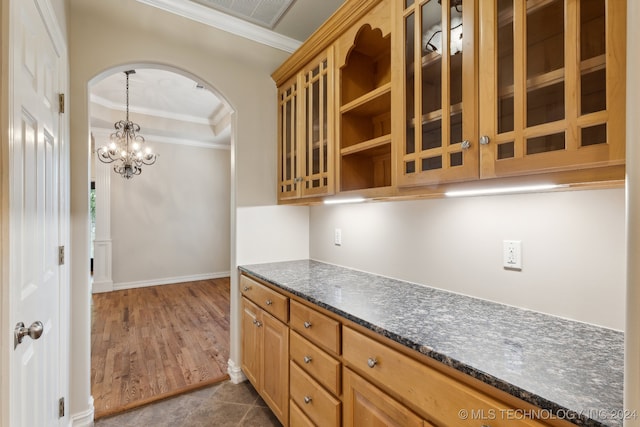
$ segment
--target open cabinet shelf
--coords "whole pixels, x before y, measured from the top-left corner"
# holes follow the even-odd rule
[[[365,24],[358,31],[352,45],[348,51],[344,66],[340,70],[341,74],[340,139],[340,191],[362,190],[390,186],[391,180],[391,47],[389,34],[384,38],[381,30]]]

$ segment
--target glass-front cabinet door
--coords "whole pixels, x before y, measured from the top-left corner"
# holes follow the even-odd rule
[[[278,196],[279,200],[285,200],[298,197],[299,179],[298,150],[298,135],[299,131],[298,120],[298,75],[294,77],[278,88],[278,149]]]
[[[625,37],[626,1],[607,0],[497,0],[480,2],[480,69],[479,108],[481,144],[481,177],[486,178],[620,164],[624,162]]]
[[[278,141],[279,145],[278,156],[278,200],[289,200],[304,197],[322,196],[334,193],[334,163],[333,155],[334,135],[332,114],[333,96],[333,48],[331,47],[321,55],[278,88]]]
[[[399,185],[406,186],[465,180],[478,178],[478,159],[476,89],[476,49],[474,43],[476,4],[475,0],[404,0],[398,2],[402,19],[402,28],[395,27],[402,39],[401,49],[404,79],[404,136],[398,157]]]
[[[301,197],[333,194],[333,151],[334,139],[332,121],[329,117],[333,110],[329,108],[333,103],[333,74],[328,71],[333,68],[333,47],[326,54],[311,63],[313,64],[302,71],[301,86],[303,90],[303,98],[302,119],[304,123],[304,127],[302,131],[300,152],[302,161],[301,172],[303,179],[301,183]]]

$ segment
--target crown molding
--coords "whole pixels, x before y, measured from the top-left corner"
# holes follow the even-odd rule
[[[138,114],[163,118],[204,125],[215,125],[216,123],[211,121],[211,120],[186,114],[172,113],[163,110],[159,110],[148,108],[142,108],[129,106],[129,111]],[[121,103],[116,103],[102,97],[90,94],[90,102],[112,110],[123,112],[126,110]]]
[[[151,134],[144,134],[145,141],[150,143],[157,142],[169,144],[194,147],[211,149],[230,150],[231,146],[227,144],[213,142],[199,141]],[[91,132],[96,138],[100,138],[107,140],[113,132],[113,130],[99,127],[92,127]],[[96,142],[97,147],[102,144],[97,142]]]
[[[299,41],[282,35],[257,25],[193,2],[185,0],[136,0],[139,2],[204,24],[254,41],[289,53],[294,52],[302,43]]]

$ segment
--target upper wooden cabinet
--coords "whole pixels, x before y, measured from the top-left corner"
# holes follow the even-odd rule
[[[324,196],[336,193],[355,194],[370,198],[440,194],[456,186],[480,186],[481,180],[498,178],[500,183],[525,182],[568,184],[605,181],[623,182],[625,157],[626,1],[604,0],[348,0],[317,32],[272,75],[279,86],[279,199],[317,202]]]
[[[495,177],[620,164],[625,161],[625,72],[626,2],[601,0],[499,0],[492,2],[480,1],[480,71],[479,76],[480,134],[487,144],[481,146],[481,177]]]
[[[333,80],[333,47],[329,48],[316,58],[278,89],[278,131],[279,141],[278,164],[278,194],[280,200],[333,194],[334,190],[333,150],[334,144],[333,117],[332,119],[334,89]]]
[[[398,91],[404,93],[402,100],[394,111],[405,114],[397,121],[404,124],[398,148],[398,182],[401,186],[466,180],[478,177],[477,118],[477,95],[475,26],[476,6],[475,1],[445,0],[424,1],[406,0],[396,3],[398,18],[396,24],[398,61],[405,66],[400,70]]]
[[[339,188],[341,192],[355,190],[365,190],[392,186],[391,154],[392,150],[391,123],[391,35],[390,2],[383,1],[342,35],[337,43],[338,105],[339,153],[338,160]]]

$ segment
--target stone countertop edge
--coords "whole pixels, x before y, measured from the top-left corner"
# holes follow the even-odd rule
[[[570,422],[576,425],[588,427],[622,427],[624,416],[616,416],[618,412],[625,414],[623,410],[590,410],[590,413],[604,414],[601,420],[583,414],[583,410],[564,406],[482,370],[474,367],[440,351],[435,350],[425,343],[421,343],[387,329],[330,304],[292,287],[269,274],[263,271],[276,271],[280,266],[289,271],[293,268],[310,271],[309,264],[328,267],[337,271],[341,271],[374,277],[383,280],[387,280],[391,283],[403,283],[420,288],[428,288],[437,292],[471,300],[484,301],[473,297],[457,294],[443,290],[368,273],[318,261],[306,260],[299,260],[238,266],[239,270],[327,310],[420,353],[535,406],[541,409],[541,414],[557,417]],[[506,306],[524,312],[529,312],[529,310]],[[307,267],[295,265],[307,261]],[[538,313],[553,319],[561,319],[556,317]],[[613,334],[622,333],[615,331],[609,331]],[[497,305],[503,304],[488,302]]]

